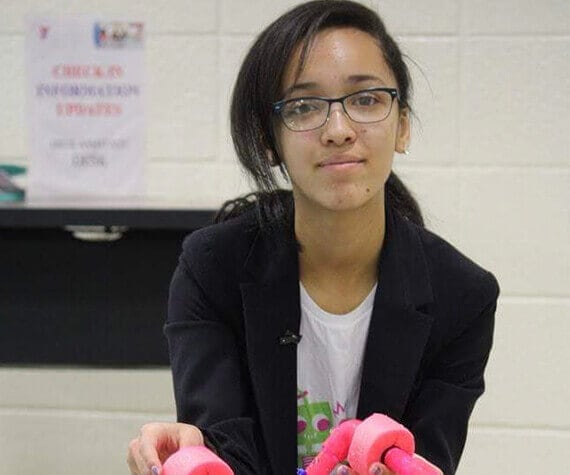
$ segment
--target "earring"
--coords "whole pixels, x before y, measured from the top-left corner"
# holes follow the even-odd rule
[[[270,164],[270,166],[276,166],[277,164],[273,153],[269,150],[267,150],[267,157]]]
[[[409,155],[410,153],[408,149],[405,149],[403,153],[406,155]]]

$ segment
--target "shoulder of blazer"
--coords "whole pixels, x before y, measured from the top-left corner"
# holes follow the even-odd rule
[[[179,258],[178,272],[183,272],[202,290],[202,297],[218,310],[220,318],[229,319],[239,318],[237,311],[241,308],[239,283],[244,279],[244,264],[259,232],[255,213],[246,213],[240,216],[224,222],[207,226],[194,231],[185,238],[182,247],[182,252]]]
[[[408,229],[408,232],[416,234],[421,242],[425,264],[427,268],[433,294],[433,306],[429,312],[439,316],[435,319],[443,324],[446,320],[447,331],[454,332],[460,331],[488,307],[495,305],[500,291],[498,282],[493,274],[462,253],[453,245],[441,237],[430,231],[405,220],[401,220],[400,225]]]
[[[215,260],[221,271],[234,269],[238,270],[242,268],[252,245],[260,231],[254,211],[249,211],[237,217],[224,222],[203,227],[191,233],[184,239],[181,258],[194,266],[207,265],[211,268]]]
[[[498,283],[493,274],[464,254],[443,238],[428,230],[411,223],[406,223],[410,226],[415,228],[421,240],[432,280],[433,285],[443,282],[450,286],[466,289],[478,287],[482,293],[490,296],[498,292]]]

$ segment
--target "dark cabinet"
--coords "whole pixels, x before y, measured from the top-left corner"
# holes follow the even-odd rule
[[[120,366],[168,365],[168,355],[162,328],[165,319],[169,282],[178,259],[183,238],[194,230],[209,223],[213,214],[212,210],[173,209],[156,207],[122,208],[35,207],[24,205],[0,205],[0,364]]]

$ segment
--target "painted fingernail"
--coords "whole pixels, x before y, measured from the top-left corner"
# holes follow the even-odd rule
[[[160,471],[158,467],[157,466],[153,466],[151,469],[152,474],[155,475],[159,475]]]

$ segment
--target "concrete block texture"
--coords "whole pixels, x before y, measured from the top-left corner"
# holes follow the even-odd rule
[[[30,14],[63,15],[83,14],[100,16],[104,18],[131,19],[145,21],[149,33],[187,33],[198,32],[202,33],[215,31],[217,27],[217,5],[215,1],[207,0],[193,0],[189,2],[181,0],[170,0],[166,2],[161,2],[126,0],[119,2],[112,0],[75,1],[71,2],[63,0],[2,0],[0,4],[2,8],[2,14],[0,18],[0,33],[22,33],[24,29],[23,17]]]
[[[297,4],[302,3],[300,0],[282,0],[273,2],[269,2],[264,0],[220,0],[220,28],[222,33],[241,34],[257,34],[271,22],[284,12]]]
[[[466,254],[496,274],[504,296],[565,297],[570,296],[570,256],[567,249],[570,238],[570,202],[569,195],[570,171],[566,169],[527,168],[488,168],[461,169],[460,178],[460,195],[459,204],[461,243]]]
[[[217,39],[213,36],[154,36],[147,41],[148,87],[148,157],[160,156],[181,159],[214,159],[217,154],[217,134],[219,93],[216,82],[217,72]]]
[[[496,39],[472,39],[463,44],[461,102],[460,157],[461,163],[472,164],[533,166],[570,165],[568,151],[570,140],[567,129],[570,124],[570,98],[567,92],[570,88],[568,53],[570,46],[570,39],[544,38],[507,38]]]
[[[463,2],[464,23],[467,34],[530,34],[534,33],[553,34],[570,34],[570,3],[566,0],[503,0],[492,2],[488,0],[470,0]]]
[[[459,218],[457,206],[459,195],[459,183],[458,179],[459,173],[457,168],[420,166],[415,165],[415,155],[412,151],[411,155],[396,155],[394,165],[394,170],[416,199],[422,211],[426,227],[456,246],[459,245]]]
[[[570,415],[566,408],[570,397],[570,360],[567,355],[567,338],[570,333],[570,299],[514,298],[505,297],[500,299],[496,315],[495,340],[486,375],[486,391],[476,407],[471,421],[477,426],[540,429],[546,428],[564,430],[570,427]]]
[[[413,0],[362,0],[361,3],[365,4],[380,14],[390,32],[399,35],[449,35],[458,32],[460,17],[460,2],[456,0],[429,0],[420,2]]]
[[[218,157],[222,160],[230,162],[234,162],[236,158],[231,140],[230,131],[230,106],[233,87],[242,62],[246,55],[249,47],[253,42],[253,36],[222,36],[220,39],[219,50],[219,82],[218,86],[219,98],[219,117],[218,138],[219,142]]]
[[[407,62],[412,78],[412,131],[409,149],[411,153],[410,158],[413,163],[434,165],[449,164],[457,162],[459,149],[458,132],[459,119],[458,114],[459,68],[459,48],[457,39],[404,38],[400,43],[402,51],[408,58]]]
[[[4,92],[0,111],[0,163],[4,157],[8,158],[23,157],[27,154],[26,103],[26,82],[24,52],[24,40],[22,36],[10,36],[0,35],[0,56],[2,63],[0,70],[0,86]]]
[[[362,4],[378,12],[386,23],[390,31],[397,34],[448,34],[457,31],[459,22],[459,3],[455,0],[431,0],[424,2],[416,2],[412,0],[359,0]],[[223,32],[240,33],[256,33],[283,12],[302,1],[297,0],[282,0],[278,2],[268,2],[261,0],[221,0],[221,28]],[[256,11],[255,15],[251,15],[252,11]]]
[[[42,368],[19,368],[2,367],[0,371],[0,410],[51,409],[78,411],[142,412],[175,414],[175,409],[172,388],[172,379],[169,369],[138,369],[134,370],[120,369]]]
[[[147,168],[147,188],[149,196],[159,199],[175,199],[191,207],[216,209],[225,201],[250,191],[250,184],[236,163],[218,164],[183,164],[176,162],[157,161],[149,164]]]
[[[2,473],[14,475],[27,475],[36,473],[53,474],[72,474],[95,475],[103,473],[114,474],[128,473],[126,458],[129,441],[137,435],[141,426],[149,420],[171,422],[175,420],[168,414],[144,414],[115,412],[39,410],[20,411],[0,409],[0,456],[2,460]]]
[[[545,473],[560,474],[568,472],[568,466],[567,453],[570,442],[570,436],[567,431],[484,428],[475,427],[469,432],[468,441],[457,475],[478,475],[483,473],[491,475],[501,475],[523,473]]]

